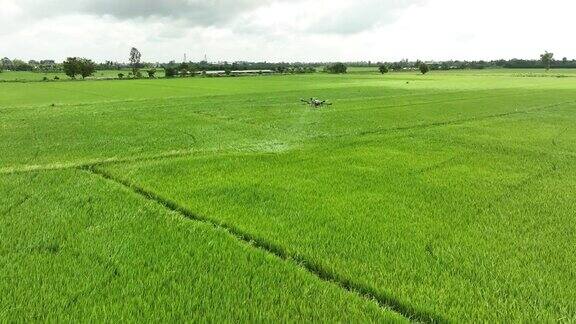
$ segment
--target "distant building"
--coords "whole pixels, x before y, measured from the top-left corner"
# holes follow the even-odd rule
[[[272,70],[233,70],[235,71],[230,71],[230,74],[237,75],[248,75],[267,74],[272,74],[276,72]],[[226,75],[226,71],[220,70],[218,71],[211,71],[197,72],[197,74],[216,75]]]

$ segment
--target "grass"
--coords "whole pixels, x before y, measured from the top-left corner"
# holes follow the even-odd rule
[[[5,292],[14,291],[0,308],[13,304],[28,311],[0,311],[6,319],[70,320],[87,317],[95,320],[129,318],[184,319],[190,309],[200,310],[193,318],[236,320],[388,321],[409,318],[424,321],[576,321],[575,232],[573,220],[576,155],[575,132],[576,84],[570,77],[574,71],[535,71],[540,77],[526,77],[513,70],[484,71],[434,72],[425,76],[409,73],[392,73],[384,76],[362,71],[343,76],[317,75],[235,78],[0,84],[0,177],[3,211],[2,237],[10,238],[0,246],[0,263],[8,280],[43,282],[47,298],[38,304],[28,301],[34,290],[8,283],[0,286]],[[54,287],[74,274],[61,271],[80,257],[87,259],[78,269],[93,269],[95,253],[103,263],[118,262],[131,274],[70,309],[61,307],[74,298]],[[334,105],[320,111],[299,104],[300,97],[330,98]],[[142,300],[119,297],[124,289],[142,292],[147,303],[171,300],[141,313]],[[107,275],[104,269],[70,282],[66,289],[74,291]],[[151,275],[140,267],[145,258],[159,262],[164,269],[183,269],[169,276],[168,270]],[[185,272],[199,273],[207,267],[218,267],[213,278],[202,280]],[[39,239],[46,258],[38,260],[29,245]],[[223,304],[239,313],[226,317],[216,310]],[[92,220],[107,229],[95,234],[87,230]],[[160,290],[158,281],[169,282],[175,290]],[[49,262],[49,271],[34,269],[41,262]],[[299,289],[305,284],[310,292],[302,298]],[[250,284],[236,288],[234,278]],[[201,298],[205,291],[214,291],[213,298]],[[115,246],[126,254],[110,253]],[[110,309],[96,316],[95,309]]]
[[[71,79],[63,72],[40,72],[18,71],[4,71],[0,73],[0,82],[19,82],[42,81],[46,78],[51,81],[56,77],[60,80],[67,80]],[[131,70],[125,70],[98,70],[91,77],[87,77],[86,80],[93,80],[113,78],[118,78],[118,73],[123,73],[126,79]],[[156,73],[156,77],[163,77],[164,73],[162,69],[158,69]],[[142,72],[145,76],[147,75],[144,68]],[[82,79],[79,75],[77,78]]]

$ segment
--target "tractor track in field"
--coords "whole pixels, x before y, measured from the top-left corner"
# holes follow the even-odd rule
[[[372,106],[369,108],[360,108],[346,109],[344,112],[369,111],[374,110],[381,110],[397,108],[402,108],[418,106],[424,106],[434,104],[446,104],[465,101],[471,101],[487,99],[504,98],[521,96],[525,95],[521,93],[512,93],[510,94],[488,95],[482,96],[462,97],[453,99],[433,100],[424,101],[408,103],[389,105],[376,106]],[[351,100],[358,100],[356,98]],[[338,111],[338,112],[342,112],[344,111]]]
[[[519,192],[524,188],[558,171],[558,161],[552,161],[548,166],[533,173],[529,175],[520,181],[508,187],[506,191],[500,195],[486,207],[479,213],[485,213],[491,210],[496,206],[509,199]],[[556,135],[551,138],[551,144],[555,147],[558,139],[562,137],[569,128],[567,127],[560,130]]]
[[[356,132],[328,135],[329,136],[315,136],[318,138],[325,138],[329,137],[331,138],[355,136],[365,136],[369,135],[390,133],[423,129],[445,126],[458,125],[467,123],[511,116],[543,111],[547,109],[554,108],[562,105],[575,103],[575,100],[562,102],[532,107],[528,109],[510,111],[502,113],[481,116],[433,122],[402,126],[382,128]]]
[[[216,154],[220,156],[225,155],[232,155],[241,153],[248,154],[254,153],[267,154],[274,154],[274,152],[258,151],[251,151],[256,145],[245,145],[247,146],[236,147],[236,151],[231,151],[219,149],[207,150],[190,149],[174,150],[151,155],[140,155],[121,157],[98,158],[87,160],[80,162],[58,162],[45,164],[25,165],[0,167],[0,175],[6,175],[28,173],[47,171],[53,171],[93,167],[98,166],[140,162],[161,160],[191,156],[196,154],[200,157]],[[193,136],[195,135],[182,132],[194,140],[198,140]]]
[[[114,157],[89,160],[82,162],[59,162],[48,164],[28,165],[0,168],[0,175],[5,175],[25,173],[45,171],[50,171],[72,169],[85,168],[103,165],[146,161],[150,161],[173,158],[189,156],[195,153],[216,153],[218,152],[191,150],[175,150],[153,155],[143,156]]]
[[[440,315],[429,312],[410,305],[394,297],[390,294],[379,292],[372,288],[355,282],[350,279],[328,270],[317,263],[299,255],[289,252],[279,245],[262,239],[239,229],[232,225],[220,222],[215,219],[197,214],[185,207],[152,191],[139,186],[127,180],[121,179],[106,171],[96,166],[83,166],[78,169],[118,185],[147,200],[155,203],[190,220],[207,224],[215,228],[223,230],[240,242],[254,248],[261,250],[286,262],[292,263],[323,281],[337,286],[342,289],[359,296],[370,302],[374,302],[384,309],[393,311],[412,321],[424,323],[447,323],[451,321]]]

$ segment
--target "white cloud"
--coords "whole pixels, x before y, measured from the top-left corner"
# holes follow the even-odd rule
[[[200,60],[206,53],[211,60],[320,61],[329,60],[395,60],[403,58],[416,59],[480,59],[526,57],[536,57],[544,50],[554,51],[557,56],[576,57],[576,45],[572,40],[572,15],[576,6],[571,0],[549,0],[545,3],[532,0],[409,0],[192,0],[0,0],[0,43],[4,45],[0,50],[0,55],[28,59],[52,58],[60,60],[68,56],[84,56],[99,60],[125,60],[130,46],[137,46],[148,61],[179,60],[185,52],[191,59]]]

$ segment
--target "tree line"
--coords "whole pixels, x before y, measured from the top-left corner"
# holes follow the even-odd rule
[[[279,63],[257,62],[246,62],[242,61],[229,63],[227,62],[211,63],[206,61],[194,62],[188,62],[176,63],[174,60],[168,63],[159,65],[165,70],[167,77],[184,76],[193,76],[200,72],[217,71],[225,71],[225,75],[230,75],[234,71],[249,71],[247,70],[261,71],[265,70],[283,74],[295,74],[312,73],[316,72],[316,67],[314,64],[306,63]]]
[[[131,47],[128,63],[122,63],[108,61],[101,63],[96,63],[89,59],[76,57],[70,57],[61,63],[57,63],[53,60],[31,60],[27,62],[17,59],[12,60],[6,57],[0,59],[0,72],[4,70],[11,71],[54,72],[62,72],[74,79],[78,76],[85,78],[100,70],[119,70],[118,78],[130,77],[135,78],[140,78],[144,76],[151,78],[155,77],[157,69],[164,69],[167,77],[186,76],[192,76],[207,71],[224,71],[228,76],[232,71],[259,70],[268,70],[283,74],[312,73],[317,71],[318,67],[323,67],[324,72],[337,74],[346,73],[348,67],[367,66],[377,66],[380,72],[384,74],[390,71],[418,70],[424,74],[429,71],[440,70],[503,68],[543,68],[547,69],[556,68],[576,68],[576,60],[565,57],[559,60],[554,58],[554,54],[547,51],[541,55],[539,59],[518,59],[483,61],[462,61],[456,60],[433,62],[412,61],[404,60],[393,62],[353,62],[343,63],[339,62],[326,65],[325,63],[294,63],[248,62],[242,61],[229,63],[225,62],[212,63],[206,61],[177,63],[173,61],[166,63],[146,63],[141,61],[142,55],[138,49]],[[122,71],[130,68],[131,72],[126,75]]]
[[[476,69],[495,69],[499,68],[520,69],[527,69],[576,68],[576,60],[564,57],[558,60],[554,58],[554,54],[547,51],[537,59],[516,59],[504,60],[504,59],[488,61],[465,61],[456,60],[432,62],[425,63],[429,70],[453,70]],[[422,61],[414,61],[403,60],[395,62],[379,62],[374,64],[370,62],[357,62],[349,63],[349,66],[368,66],[373,65],[381,66],[385,65],[388,69],[393,71],[412,70],[416,70],[420,69]]]

